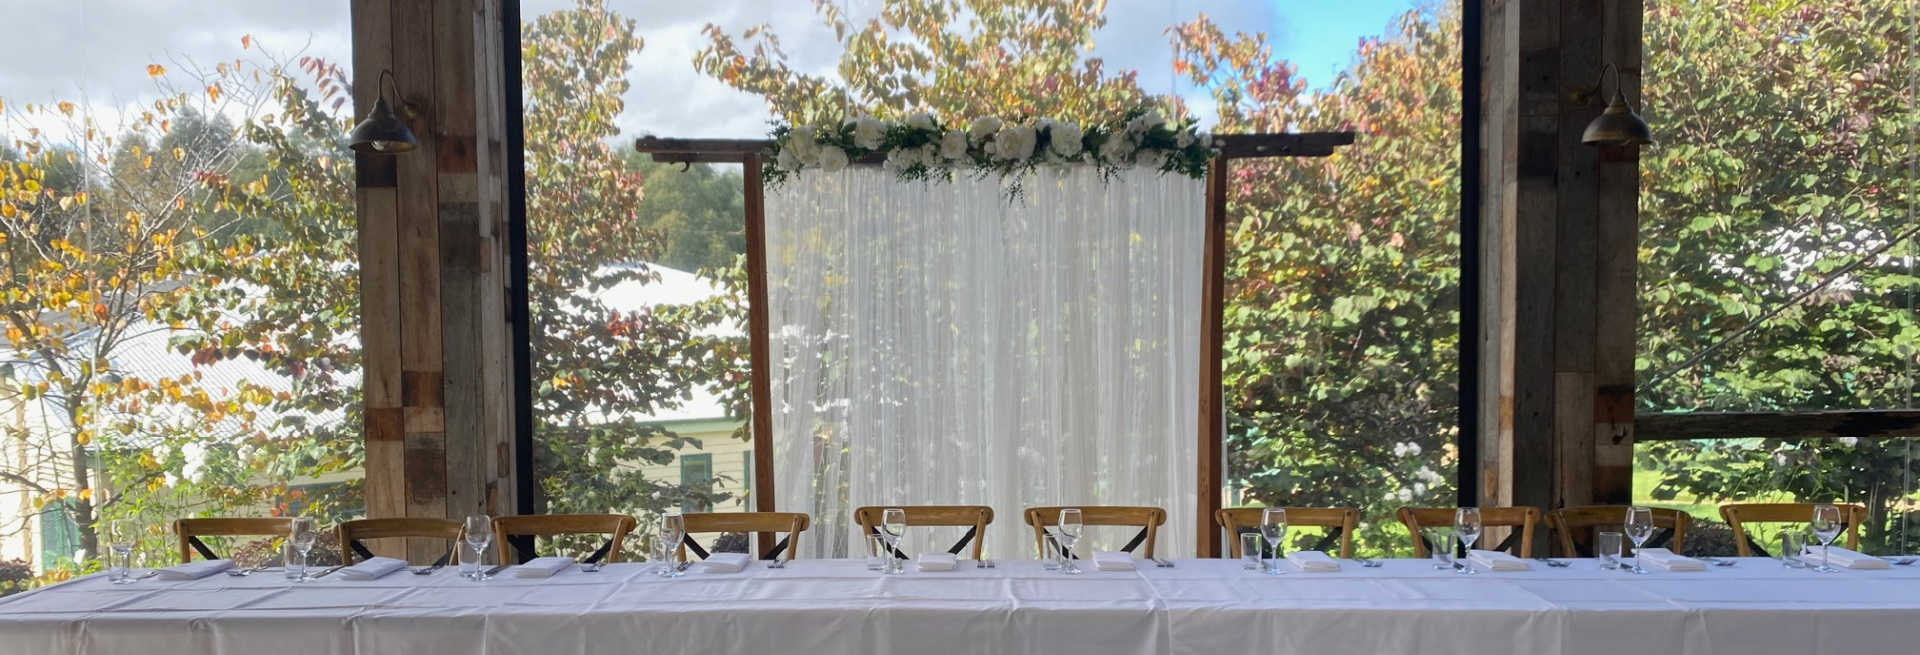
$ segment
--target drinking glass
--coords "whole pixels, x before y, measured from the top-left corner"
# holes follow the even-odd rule
[[[1430,557],[1434,561],[1433,568],[1437,570],[1447,570],[1457,567],[1452,558],[1453,552],[1453,537],[1447,528],[1439,527],[1430,527],[1423,529],[1429,548]]]
[[[1263,570],[1264,564],[1261,556],[1264,545],[1262,534],[1251,532],[1246,532],[1239,535],[1244,570]]]
[[[1804,559],[1805,533],[1797,530],[1783,530],[1780,534],[1781,543],[1780,556],[1783,566],[1789,568],[1804,568],[1806,564]]]
[[[297,582],[306,580],[305,569],[309,554],[315,545],[318,537],[317,527],[313,519],[305,517],[294,517],[290,521],[288,541],[297,557],[301,575]],[[286,568],[290,577],[296,564],[288,561]]]
[[[114,584],[125,584],[133,581],[130,570],[131,566],[132,553],[136,540],[138,525],[133,519],[117,519],[108,524],[110,553],[109,557],[108,580]]]
[[[886,554],[888,565],[885,573],[894,574],[905,573],[905,565],[894,553],[905,554],[903,548],[907,525],[906,514],[904,508],[889,508],[883,510],[882,522],[881,527],[889,549]]]
[[[1285,573],[1278,561],[1282,555],[1281,546],[1288,528],[1285,509],[1277,507],[1268,507],[1262,511],[1262,520],[1261,535],[1269,546],[1269,555],[1273,561],[1267,569],[1267,573],[1271,575],[1280,575]]]
[[[1463,507],[1456,510],[1455,525],[1455,533],[1460,541],[1462,549],[1466,556],[1461,561],[1457,570],[1465,576],[1474,573],[1471,563],[1471,554],[1473,546],[1481,532],[1482,526],[1480,510],[1476,507]]]
[[[1646,570],[1642,566],[1642,558],[1639,551],[1641,547],[1652,535],[1654,528],[1650,507],[1634,506],[1629,508],[1624,524],[1624,532],[1626,537],[1631,540],[1635,548],[1635,557],[1632,572],[1638,574],[1645,574]]]
[[[1609,570],[1618,569],[1621,565],[1623,538],[1622,532],[1601,531],[1596,534],[1595,545],[1595,555],[1600,561],[1603,568]]]
[[[306,575],[307,559],[301,555],[296,547],[293,539],[289,538],[283,541],[283,569],[284,577],[288,580],[298,582],[303,581]]]
[[[1052,571],[1057,571],[1061,569],[1061,548],[1054,534],[1048,532],[1043,535],[1042,540],[1043,544],[1040,556],[1045,570]]]
[[[1070,575],[1081,573],[1071,555],[1076,544],[1083,534],[1084,526],[1082,513],[1080,509],[1074,508],[1060,510],[1058,521],[1059,539],[1065,559],[1062,566],[1063,572]]]
[[[1822,559],[1820,565],[1814,569],[1825,574],[1837,570],[1829,565],[1828,553],[1831,543],[1840,533],[1842,524],[1840,511],[1836,506],[1829,504],[1819,504],[1814,506],[1813,513],[1809,527],[1822,546]]]
[[[891,553],[886,550],[886,546],[882,538],[877,533],[869,532],[865,536],[868,555],[865,568],[869,571],[881,572],[890,568]]]
[[[464,522],[464,540],[467,546],[472,552],[471,570],[469,570],[468,562],[463,559],[462,566],[462,574],[476,581],[485,580],[485,554],[494,539],[490,517],[486,515],[468,515]]]
[[[679,546],[685,537],[684,517],[680,513],[669,512],[661,515],[658,531],[660,541],[668,554],[664,561],[667,566],[658,574],[662,577],[677,578],[685,574],[674,560],[672,553],[676,552]]]

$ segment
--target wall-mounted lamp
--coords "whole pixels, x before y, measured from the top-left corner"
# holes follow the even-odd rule
[[[417,147],[418,141],[407,125],[395,112],[388,100],[385,91],[391,85],[396,99],[400,96],[392,70],[382,70],[377,80],[378,94],[375,104],[365,119],[358,123],[349,134],[350,147],[355,151],[372,154],[395,154],[410,151]]]
[[[1616,85],[1616,92],[1601,115],[1589,123],[1582,134],[1582,143],[1594,146],[1629,146],[1648,145],[1653,143],[1649,126],[1628,104],[1620,80],[1620,72],[1610,63],[1603,68],[1600,81],[1593,90],[1582,95],[1589,100],[1601,94],[1608,70],[1613,72]]]

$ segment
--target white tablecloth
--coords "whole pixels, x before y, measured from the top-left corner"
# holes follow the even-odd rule
[[[1195,653],[1406,653],[1440,655],[1518,652],[1549,654],[1867,654],[1920,652],[1920,566],[1826,574],[1784,569],[1769,559],[1744,559],[1736,567],[1639,575],[1600,570],[1592,560],[1572,560],[1573,568],[1457,576],[1416,560],[1391,560],[1371,570],[1344,559],[1342,571],[1269,577],[1242,570],[1236,560],[1179,560],[1175,568],[1060,576],[1031,561],[1003,561],[990,570],[963,561],[958,571],[881,576],[847,560],[801,560],[776,570],[756,561],[743,572],[659,579],[642,564],[611,565],[596,574],[571,569],[548,579],[463,580],[448,569],[426,577],[402,572],[369,582],[330,577],[295,586],[274,572],[180,582],[141,581],[116,587],[98,575],[0,600],[0,655],[211,653],[272,655],[374,653],[413,655],[680,653]]]

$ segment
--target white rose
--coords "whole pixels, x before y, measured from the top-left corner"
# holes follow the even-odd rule
[[[1026,159],[1032,155],[1037,141],[1037,134],[1033,127],[1016,125],[999,131],[994,137],[992,147],[1000,158],[1018,161]]]
[[[776,158],[777,165],[781,168],[790,171],[796,171],[802,169],[802,163],[794,148],[789,143],[788,147],[782,148]]]
[[[990,116],[976,118],[969,128],[968,132],[971,139],[982,143],[1001,129],[1002,123],[998,118]]]
[[[1049,131],[1050,140],[1049,149],[1055,154],[1064,158],[1068,158],[1078,155],[1083,149],[1082,141],[1084,136],[1083,130],[1078,126],[1071,123],[1059,123],[1052,126]]]
[[[931,130],[935,128],[934,118],[926,112],[917,112],[910,115],[906,121],[907,125],[917,130]]]
[[[793,129],[783,153],[789,151],[793,153],[796,165],[792,167],[795,171],[808,165],[817,165],[817,160],[820,147],[815,139],[816,129],[809,126],[801,126]]]
[[[930,167],[937,165],[940,161],[939,148],[933,144],[926,144],[917,149],[917,153],[918,162]]]
[[[853,126],[853,134],[854,144],[858,147],[871,150],[880,148],[884,140],[887,126],[884,122],[869,116],[863,116],[848,122]]]
[[[832,173],[842,171],[849,163],[849,158],[845,151],[838,147],[821,147],[818,159],[818,165],[826,172]]]
[[[968,144],[967,133],[956,129],[947,131],[942,137],[939,148],[940,157],[950,160],[961,160],[967,156]]]
[[[1098,150],[1101,157],[1111,163],[1117,164],[1126,162],[1133,153],[1134,146],[1125,135],[1118,133],[1108,134]]]
[[[1167,158],[1165,152],[1158,150],[1141,150],[1136,155],[1136,164],[1151,170],[1159,170],[1165,165]]]
[[[1194,135],[1188,131],[1181,131],[1176,134],[1175,141],[1177,147],[1183,149],[1193,144],[1196,140]]]

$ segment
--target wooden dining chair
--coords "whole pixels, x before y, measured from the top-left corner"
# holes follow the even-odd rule
[[[372,559],[375,555],[365,544],[363,540],[389,538],[420,538],[444,541],[447,547],[431,565],[441,566],[449,563],[463,532],[462,522],[447,519],[403,517],[349,520],[338,525],[337,530],[343,564],[352,564],[357,560]]]
[[[516,561],[525,562],[539,556],[531,550],[531,540],[521,540],[516,544],[516,537],[547,537],[563,535],[599,534],[608,535],[608,539],[581,563],[607,562],[618,563],[621,557],[621,547],[627,534],[636,527],[636,520],[630,516],[619,514],[554,514],[550,515],[524,515],[496,517],[492,523],[495,542],[500,563]],[[516,550],[520,557],[514,558]]]
[[[1741,557],[1770,557],[1768,550],[1756,542],[1747,532],[1746,525],[1757,523],[1809,523],[1812,517],[1814,503],[1740,503],[1723,505],[1719,509],[1720,515],[1730,528],[1735,542],[1736,554]],[[1859,527],[1867,516],[1865,506],[1856,504],[1836,504],[1842,513],[1843,529],[1846,536],[1846,548],[1858,550]]]
[[[289,534],[291,522],[289,518],[182,518],[174,521],[174,530],[177,536],[180,560],[182,564],[190,562],[195,553],[208,560],[222,559],[200,538],[208,536],[238,536],[286,538]]]
[[[703,560],[711,554],[692,537],[696,534],[721,533],[755,533],[770,534],[782,532],[787,533],[771,546],[763,546],[764,550],[759,559],[767,560],[784,559],[790,561],[797,555],[799,535],[810,526],[810,517],[807,513],[789,512],[730,512],[726,513],[687,513],[682,515],[684,533],[675,554],[678,561],[686,561],[689,550]]]
[[[947,551],[957,556],[971,545],[972,559],[979,560],[983,552],[984,532],[994,518],[993,510],[988,506],[968,505],[924,505],[920,506],[873,506],[861,507],[855,510],[854,517],[863,534],[878,534],[885,509],[903,509],[908,526],[948,527],[968,527],[967,531]],[[895,548],[894,556],[906,560],[906,555]]]
[[[1546,514],[1547,527],[1553,532],[1560,557],[1594,557],[1592,544],[1596,529],[1605,528],[1615,532],[1623,532],[1629,505],[1594,505],[1569,507],[1552,510]],[[1683,511],[1652,506],[1651,511],[1655,532],[1643,546],[1666,548],[1675,553],[1683,553],[1686,534],[1692,522],[1691,517]],[[1632,548],[1631,541],[1623,541],[1623,548]]]
[[[1502,527],[1519,528],[1499,544],[1487,550],[1505,551],[1522,558],[1531,557],[1535,527],[1540,521],[1541,513],[1536,507],[1480,507],[1482,528]],[[1428,507],[1422,508],[1404,507],[1397,510],[1397,518],[1409,530],[1416,558],[1427,558],[1430,554],[1430,545],[1423,534],[1422,527],[1441,527],[1454,525],[1456,508]]]
[[[1311,549],[1325,552],[1338,541],[1338,558],[1352,558],[1352,535],[1356,529],[1359,512],[1353,508],[1285,507],[1288,527],[1326,527],[1326,532]],[[1260,533],[1265,507],[1222,508],[1215,512],[1215,521],[1231,535],[1228,544],[1231,557],[1238,558],[1242,556],[1240,533]]]
[[[1140,527],[1139,531],[1119,550],[1131,553],[1144,545],[1146,558],[1156,557],[1157,529],[1166,522],[1166,512],[1159,507],[1130,506],[1049,506],[1045,507],[1029,507],[1024,510],[1025,523],[1034,529],[1037,553],[1046,553],[1045,542],[1048,528],[1057,525],[1060,509],[1080,509],[1084,526],[1109,526]]]

